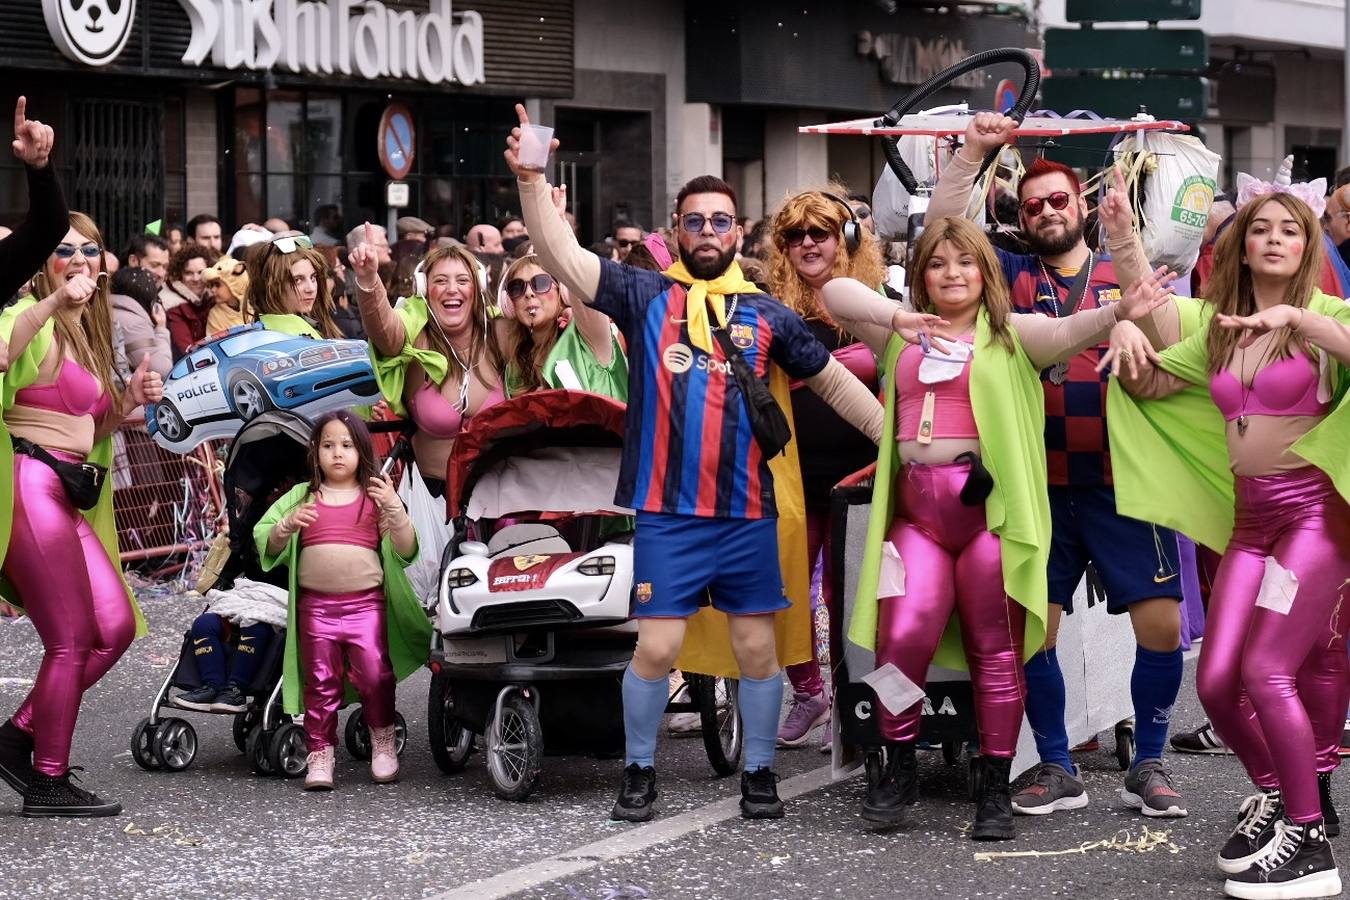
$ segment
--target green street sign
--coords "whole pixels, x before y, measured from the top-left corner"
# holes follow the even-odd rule
[[[1139,112],[1142,105],[1155,118],[1195,122],[1204,117],[1208,106],[1209,80],[1200,77],[1166,76],[1147,78],[1107,79],[1088,76],[1049,77],[1042,83],[1042,99],[1045,108],[1064,114],[1076,109],[1086,109],[1107,117],[1130,118]]]
[[[1117,22],[1191,20],[1201,18],[1201,0],[1067,0],[1065,18],[1071,22]]]
[[[1045,32],[1045,62],[1050,71],[1122,69],[1134,71],[1186,72],[1203,72],[1208,64],[1208,42],[1206,33],[1199,29],[1078,29],[1050,28]]]

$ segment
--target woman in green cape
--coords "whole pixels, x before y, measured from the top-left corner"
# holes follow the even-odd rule
[[[24,816],[105,816],[118,814],[122,808],[72,784],[69,760],[71,740],[84,693],[110,670],[146,625],[121,575],[110,488],[105,477],[112,458],[111,435],[137,405],[162,399],[161,378],[143,361],[128,383],[119,385],[113,362],[112,321],[102,239],[95,223],[83,213],[70,213],[68,231],[33,281],[36,296],[27,296],[0,314],[0,335],[8,346],[8,369],[2,384],[3,426],[0,430],[0,531],[5,599],[25,610],[42,641],[45,652],[31,692],[11,718],[0,727],[0,776],[24,795]],[[73,492],[66,478],[83,486]]]
[[[971,669],[983,770],[972,837],[980,841],[1013,837],[1009,776],[1024,708],[1023,659],[1044,640],[1050,523],[1044,462],[1044,407],[1037,372],[1103,340],[1117,320],[1139,318],[1167,300],[1167,287],[1154,283],[1125,294],[1119,302],[1062,318],[1012,314],[1008,290],[990,242],[976,225],[957,217],[930,222],[915,250],[911,296],[917,310],[942,317],[946,345],[916,330],[925,316],[906,312],[862,282],[839,278],[824,286],[824,302],[834,319],[883,358],[885,421],[866,550],[848,639],[875,651],[879,675],[903,696],[903,708],[879,706],[887,757],[883,778],[869,789],[862,808],[865,820],[896,825],[917,797],[915,754],[924,678],[931,662]]]
[[[1322,191],[1279,188],[1250,180],[1239,194],[1240,211],[1216,247],[1214,272],[1205,290],[1210,309],[1181,340],[1159,353],[1130,325],[1117,326],[1104,362],[1119,374],[1108,415],[1122,512],[1173,526],[1224,553],[1213,588],[1197,675],[1197,691],[1218,733],[1243,763],[1259,792],[1243,802],[1239,824],[1217,856],[1230,897],[1323,897],[1341,892],[1319,789],[1317,735],[1337,733],[1347,702],[1344,594],[1350,574],[1350,410],[1345,401],[1350,383],[1350,306],[1316,289],[1323,251],[1318,220]],[[1207,387],[1212,402],[1197,405],[1196,391]],[[1120,389],[1151,400],[1130,401]]]

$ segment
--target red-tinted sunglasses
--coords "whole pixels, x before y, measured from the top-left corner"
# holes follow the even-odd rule
[[[1029,217],[1039,216],[1043,211],[1046,204],[1056,211],[1065,209],[1070,202],[1071,196],[1068,192],[1058,191],[1044,197],[1033,197],[1023,200],[1021,204],[1022,211]]]

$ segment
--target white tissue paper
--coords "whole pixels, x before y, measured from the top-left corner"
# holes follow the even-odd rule
[[[1288,615],[1298,589],[1298,581],[1293,572],[1280,565],[1273,557],[1267,556],[1265,560],[1265,571],[1256,603],[1257,607],[1264,608],[1283,615]]]
[[[892,542],[887,541],[882,544],[877,593],[878,599],[900,596],[905,595],[905,583],[906,573],[904,563]]]
[[[892,663],[887,663],[862,677],[862,681],[873,688],[880,703],[893,715],[898,715],[926,696],[925,692]]]

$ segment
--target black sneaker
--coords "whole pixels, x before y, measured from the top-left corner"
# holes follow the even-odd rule
[[[12,720],[6,720],[0,727],[0,777],[21,795],[25,792],[33,774],[32,759],[34,744],[32,736],[12,723]]]
[[[1298,824],[1283,819],[1277,824],[1274,846],[1270,853],[1242,872],[1231,875],[1224,884],[1225,895],[1245,900],[1283,900],[1287,898],[1305,898],[1335,896],[1341,893],[1341,882],[1322,820]]]
[[[1340,832],[1340,822],[1338,814],[1334,806],[1331,794],[1331,782],[1332,772],[1320,772],[1318,778],[1321,808],[1327,836],[1332,837],[1338,836]]]
[[[1170,743],[1173,750],[1184,753],[1210,755],[1231,754],[1232,752],[1221,740],[1209,722],[1206,722],[1193,731],[1176,733],[1171,736]]]
[[[1277,823],[1281,821],[1284,811],[1280,792],[1276,790],[1252,795],[1244,800],[1239,810],[1240,820],[1217,857],[1218,868],[1225,873],[1234,874],[1244,871],[1271,851]]]
[[[248,707],[248,700],[239,687],[233,684],[229,684],[218,693],[209,705],[210,712],[239,713],[247,711]]]
[[[210,711],[212,703],[220,692],[217,688],[210,685],[204,685],[189,692],[179,694],[169,699],[172,704],[181,708],[199,711]]]
[[[775,819],[784,817],[784,806],[778,795],[776,786],[780,777],[767,767],[761,767],[753,771],[743,771],[741,781],[742,798],[740,803],[743,819]]]
[[[651,766],[641,767],[634,763],[626,766],[618,799],[611,813],[612,819],[634,822],[647,821],[653,815],[652,805],[657,796],[655,768]]]
[[[64,775],[57,777],[34,771],[28,788],[25,792],[22,815],[26,817],[98,817],[118,815],[122,810],[121,804],[101,800],[97,795],[71,784],[72,773],[68,771]]]
[[[996,758],[979,756],[974,759],[981,770],[978,779],[980,793],[976,799],[977,807],[971,834],[972,840],[1011,840],[1014,836],[1013,815],[1009,783],[1012,760],[1008,758]]]
[[[918,798],[917,773],[917,762],[914,742],[892,742],[887,744],[885,767],[876,783],[870,784],[862,804],[861,814],[864,820],[884,826],[901,825],[906,814],[906,807],[915,804]]]

